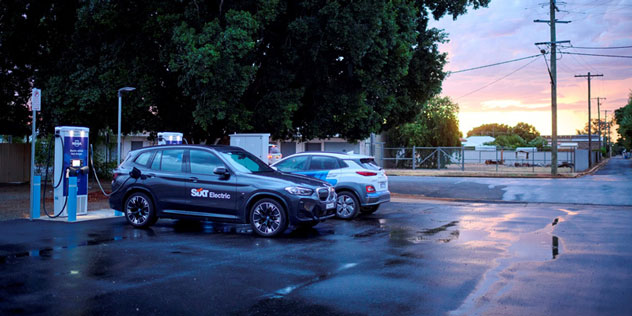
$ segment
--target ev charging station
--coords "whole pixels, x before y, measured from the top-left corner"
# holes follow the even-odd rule
[[[88,191],[88,174],[89,128],[85,127],[63,126],[57,126],[55,132],[54,183],[62,181],[61,185],[54,188],[54,213],[67,218],[68,205],[75,201],[68,201],[69,191],[69,179],[72,175],[76,177],[77,186],[76,215],[83,215],[87,214]]]
[[[173,132],[160,132],[157,134],[158,138],[158,145],[171,145],[178,144],[176,145],[182,144],[183,140],[183,133]]]

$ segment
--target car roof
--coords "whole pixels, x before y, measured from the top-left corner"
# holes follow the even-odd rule
[[[222,145],[216,145],[194,144],[171,144],[169,145],[156,145],[152,146],[144,147],[130,151],[130,153],[134,153],[142,151],[154,149],[173,148],[207,148],[219,150],[239,150],[246,151],[243,148],[234,146]]]
[[[373,158],[372,156],[357,154],[340,153],[332,152],[302,152],[300,153],[293,154],[290,156],[299,156],[316,155],[333,157],[341,159],[362,159]]]

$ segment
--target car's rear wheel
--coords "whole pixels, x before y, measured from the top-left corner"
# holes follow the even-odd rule
[[[376,204],[378,205],[374,205],[363,207],[361,208],[361,212],[364,214],[371,214],[377,211],[380,205],[381,204]]]
[[[144,193],[139,192],[135,192],[128,197],[124,205],[125,216],[127,221],[133,226],[139,228],[147,227],[153,225],[157,220],[153,204],[149,196]]]
[[[282,205],[274,199],[263,199],[258,201],[252,206],[250,214],[250,221],[253,231],[259,235],[265,237],[272,237],[283,233],[287,227],[287,215]]]
[[[360,206],[358,200],[353,193],[347,191],[343,191],[338,193],[336,201],[336,217],[347,220],[353,219],[358,213]]]

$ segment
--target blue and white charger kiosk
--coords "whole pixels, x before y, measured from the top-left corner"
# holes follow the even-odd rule
[[[54,180],[56,185],[61,176],[63,183],[54,189],[54,210],[55,214],[61,213],[61,217],[67,217],[68,204],[69,176],[76,176],[77,188],[76,215],[87,215],[88,189],[88,171],[89,132],[89,128],[85,127],[63,126],[59,126],[55,128],[55,149]]]
[[[183,140],[183,133],[173,132],[160,132],[157,134],[158,138],[158,145],[169,145],[178,144],[176,145],[182,144]]]

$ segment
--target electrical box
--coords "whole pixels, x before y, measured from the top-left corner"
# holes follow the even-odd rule
[[[261,159],[263,161],[267,163],[268,161],[268,150],[270,134],[268,133],[261,133],[257,134],[234,134],[230,135],[230,146],[240,147]]]
[[[173,132],[160,132],[157,134],[158,138],[158,145],[165,145],[182,144],[183,138],[183,133]]]
[[[63,217],[67,216],[68,198],[68,179],[72,175],[77,177],[77,215],[83,215],[87,214],[88,191],[88,174],[89,128],[85,127],[63,126],[59,126],[55,128],[55,153],[53,182],[54,190],[54,210],[55,214],[61,213]]]

